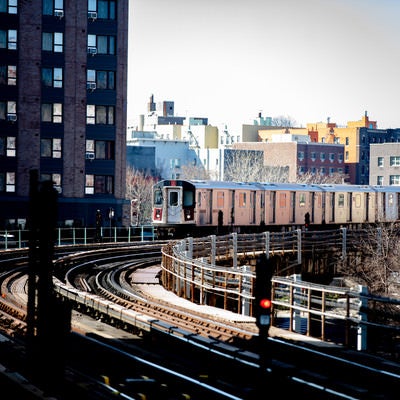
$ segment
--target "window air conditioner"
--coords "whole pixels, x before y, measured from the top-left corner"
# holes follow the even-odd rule
[[[17,115],[15,114],[8,114],[7,116],[7,120],[11,122],[15,122],[17,119]]]
[[[97,19],[97,12],[88,12],[88,18],[93,20]]]
[[[63,18],[64,14],[64,11],[62,10],[54,10],[54,16],[61,18]]]
[[[88,47],[88,54],[94,55],[97,54],[97,48],[95,47]]]
[[[87,89],[90,90],[95,90],[96,88],[96,82],[87,82]]]
[[[87,161],[88,160],[94,160],[95,158],[95,154],[93,153],[87,152],[85,157]]]

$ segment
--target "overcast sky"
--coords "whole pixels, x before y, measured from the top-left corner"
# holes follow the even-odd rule
[[[130,0],[130,18],[128,88],[128,121],[146,112],[148,99],[153,93],[156,101],[170,100],[175,102],[175,115],[208,117],[211,125],[227,124],[233,131],[242,123],[250,123],[261,111],[264,116],[291,116],[300,127],[309,123],[330,120],[342,126],[349,121],[359,120],[367,110],[370,119],[378,121],[378,128],[400,128],[400,0]]]

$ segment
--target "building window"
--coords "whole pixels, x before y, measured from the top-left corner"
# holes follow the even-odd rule
[[[299,161],[303,161],[304,159],[304,153],[303,151],[299,151],[298,153],[298,157]]]
[[[311,160],[314,161],[316,160],[316,152],[311,152]]]
[[[40,176],[41,181],[52,181],[53,183],[53,187],[55,188],[58,193],[60,193],[62,192],[61,181],[61,174],[57,173],[49,174],[45,173],[41,173]]]
[[[103,19],[107,19],[116,20],[116,0],[88,0],[88,18],[93,19],[99,18]]]
[[[0,30],[0,49],[16,50],[17,48],[17,30],[13,30],[11,29],[9,30]]]
[[[48,138],[44,139],[41,139],[40,145],[41,157],[48,158],[56,158],[58,159],[62,157],[62,140],[59,138]]]
[[[116,41],[115,36],[96,35],[90,34],[88,36],[88,53],[95,54],[99,54],[114,55],[116,47]]]
[[[334,140],[334,144],[340,144],[340,138],[339,137],[335,137]]]
[[[63,33],[59,32],[43,32],[42,35],[42,50],[45,51],[53,52],[58,53],[62,53],[63,51]]]
[[[113,176],[101,175],[95,175],[87,174],[86,177],[85,190],[85,194],[113,194]]]
[[[56,68],[42,68],[42,83],[45,87],[62,88],[63,86],[63,70],[64,69],[55,67]]]
[[[382,187],[383,183],[383,176],[377,176],[377,185],[381,185]]]
[[[0,12],[12,14],[17,14],[17,4],[18,0],[0,0]]]
[[[338,154],[338,159],[339,163],[342,163],[343,161],[343,154],[339,153],[341,154]]]
[[[384,165],[384,157],[377,157],[377,166],[379,167],[383,167]]]
[[[321,152],[320,155],[320,159],[321,161],[325,161],[326,156],[324,152]]]
[[[11,137],[0,137],[0,156],[13,157],[17,156],[16,155],[16,137],[9,136]]]
[[[400,156],[390,156],[390,166],[400,166]]]
[[[16,175],[15,172],[0,172],[0,192],[15,192],[15,179]]]
[[[329,153],[329,160],[330,162],[334,162],[335,158],[335,154],[333,153]]]
[[[325,167],[321,167],[320,170],[320,175],[325,175],[326,171]]]
[[[49,104],[45,103],[47,104],[42,104],[41,114],[42,116],[42,122],[62,123],[62,105],[61,103],[57,103]]]
[[[332,176],[335,172],[335,168],[331,167],[329,169],[329,174]]]
[[[114,160],[115,158],[115,146],[113,141],[91,140],[86,140],[86,159],[93,160],[93,159]]]
[[[88,89],[102,89],[115,90],[115,71],[105,71],[87,70],[87,85]]]
[[[345,140],[345,145],[349,145],[349,137],[346,137]]]
[[[17,113],[16,115],[17,106],[16,101],[0,101],[0,120],[6,120],[10,122],[15,122],[17,119]]]
[[[88,7],[89,17],[93,18],[95,12],[96,16],[97,14],[97,18],[106,19],[110,19],[114,20],[116,17],[116,4],[115,0],[88,0]]]
[[[1,65],[0,68],[0,85],[6,85],[15,86],[17,82],[17,67],[14,65]]]
[[[389,184],[392,185],[400,185],[400,175],[390,175],[389,180]]]
[[[64,15],[64,9],[63,0],[43,0],[43,15],[52,15],[56,16],[61,17]]]
[[[99,124],[114,125],[114,106],[87,105],[87,109],[86,122],[88,124]]]
[[[345,159],[346,161],[349,160],[349,153],[347,150],[345,153]]]

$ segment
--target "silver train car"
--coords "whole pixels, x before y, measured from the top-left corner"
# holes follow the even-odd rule
[[[153,186],[153,199],[152,222],[159,238],[194,236],[201,236],[211,234],[225,234],[230,232],[249,233],[265,231],[279,231],[308,228],[313,229],[336,229],[340,227],[359,228],[368,224],[399,221],[400,215],[400,186],[382,186],[326,184],[266,183],[251,183],[191,180],[162,180]]]

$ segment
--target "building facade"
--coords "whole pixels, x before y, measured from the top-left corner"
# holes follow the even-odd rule
[[[0,200],[4,206],[0,211],[0,227],[23,225],[28,215],[30,170],[37,170],[41,181],[52,180],[58,192],[59,224],[94,225],[97,209],[107,216],[112,209],[114,217],[113,224],[124,225],[129,223],[129,202],[125,200],[126,148],[127,59],[128,39],[128,0],[56,0],[24,1],[0,0]]]
[[[400,143],[384,143],[380,144],[371,144],[370,149],[370,176],[369,180],[371,185],[400,185]]]

